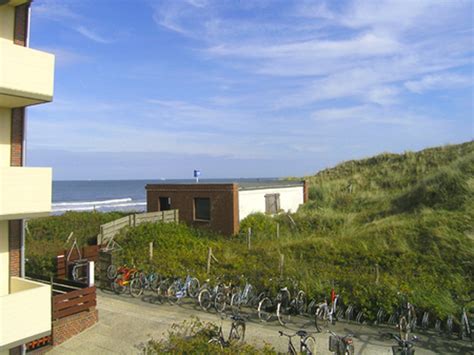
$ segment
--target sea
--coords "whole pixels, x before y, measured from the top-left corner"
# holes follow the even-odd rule
[[[118,211],[134,211],[141,212],[146,210],[146,194],[145,187],[147,184],[160,183],[195,183],[195,180],[189,179],[164,179],[160,180],[97,180],[75,181],[53,181],[53,197],[52,210],[53,214],[61,214],[67,211],[97,211],[101,212]],[[200,179],[200,183],[212,183],[268,181],[278,180],[275,178],[246,179]]]

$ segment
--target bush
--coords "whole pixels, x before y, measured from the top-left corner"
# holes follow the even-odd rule
[[[174,324],[168,334],[167,338],[161,341],[151,340],[145,345],[144,354],[160,354],[164,353],[177,354],[270,354],[276,354],[276,352],[270,345],[266,345],[262,348],[257,348],[249,344],[233,342],[229,347],[223,348],[213,343],[208,343],[211,338],[219,336],[219,326],[213,323],[205,322],[201,322],[198,318],[194,318],[190,321],[185,321],[180,324]]]

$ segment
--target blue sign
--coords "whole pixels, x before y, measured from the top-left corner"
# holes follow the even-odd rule
[[[201,175],[201,171],[199,170],[194,170],[194,177],[197,178]]]

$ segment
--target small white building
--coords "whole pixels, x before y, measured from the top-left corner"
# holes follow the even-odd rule
[[[305,202],[305,186],[304,182],[296,181],[271,181],[269,182],[240,183],[238,191],[239,213],[239,220],[242,220],[251,214],[256,213],[276,214],[281,211],[290,212],[296,212],[300,205]]]
[[[290,212],[295,212],[301,204],[307,201],[308,197],[307,184],[303,181],[267,180],[256,180],[252,181],[241,181],[233,183],[178,183],[170,184],[162,183],[146,185],[147,195],[147,211],[151,212],[178,209],[180,220],[184,221],[193,226],[208,228],[224,235],[236,235],[239,231],[239,222],[250,214],[255,213],[275,214],[281,211]]]

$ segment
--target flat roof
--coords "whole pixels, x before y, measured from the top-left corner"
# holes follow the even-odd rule
[[[295,187],[304,185],[304,181],[279,180],[275,180],[273,181],[252,181],[236,182],[239,186],[239,190],[252,190],[257,189],[274,188],[278,188]]]
[[[240,190],[251,190],[273,188],[286,188],[302,186],[304,185],[304,181],[294,180],[283,180],[249,179],[243,180],[201,180],[199,183],[187,181],[173,181],[153,182],[145,187],[153,187],[160,188],[158,187],[177,186],[188,186],[192,187],[203,186],[201,187],[210,186],[228,185],[237,184],[239,189]]]

